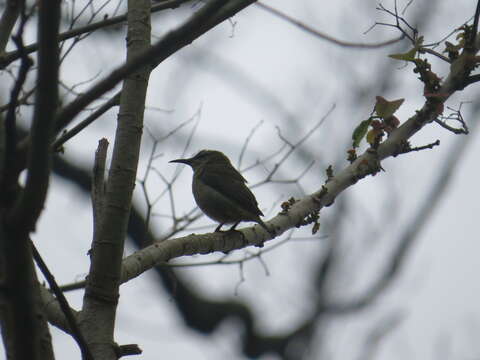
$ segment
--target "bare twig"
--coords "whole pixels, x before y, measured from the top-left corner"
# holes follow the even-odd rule
[[[441,116],[433,120],[442,127],[455,134],[469,134],[469,130],[467,125],[462,116],[461,112],[461,108],[464,103],[462,102],[458,110],[446,107],[453,112],[446,116]],[[446,123],[449,119],[460,123],[461,127],[457,128],[451,126]]]
[[[127,14],[122,15],[107,19],[78,28],[67,31],[58,36],[58,41],[62,41],[76,37],[80,35],[90,33],[101,28],[119,24],[125,22],[127,18]],[[169,0],[152,6],[152,13],[168,9],[173,9],[190,0]],[[20,55],[18,51],[14,51],[0,56],[0,68],[3,68],[12,62],[20,58]],[[37,51],[38,47],[37,43],[26,46],[27,53],[31,53]]]
[[[289,149],[282,157],[273,167],[266,176],[265,179],[251,186],[253,188],[272,181],[273,177],[280,167],[290,156],[293,152],[312,136],[317,129],[323,124],[336,107],[334,103],[324,116],[301,138],[297,142],[293,143],[286,139],[281,133],[279,128],[277,128],[277,132],[280,139],[286,144]]]
[[[9,38],[18,17],[20,13],[21,8],[24,7],[24,1],[18,0],[7,0],[4,9],[4,11],[0,19],[0,54],[4,53]],[[18,59],[23,55],[18,51]]]
[[[238,163],[238,168],[241,168],[243,157],[250,141],[255,133],[260,127],[263,123],[263,120],[261,120],[254,126],[247,137],[244,142],[239,156]]]
[[[431,49],[424,47],[422,47],[419,51],[422,53],[428,53],[435,56],[440,59],[448,63],[449,63],[453,62],[447,57]]]
[[[238,262],[239,275],[239,279],[236,285],[234,291],[234,293],[237,297],[239,290],[240,286],[245,282],[245,277],[243,269],[244,262],[240,262],[239,264]]]
[[[150,64],[157,65],[174,53],[205,33],[206,32],[220,23],[252,4],[256,0],[232,0],[219,9],[215,7],[216,2],[211,2],[204,6],[185,23],[175,30],[168,33],[158,42],[154,45],[115,70],[103,80],[99,82],[82,95],[73,101],[57,113],[56,122],[56,129],[60,129],[66,126],[88,105],[114,87],[127,76],[139,69]],[[26,138],[18,147],[18,165],[16,171],[19,173],[25,166],[23,159],[28,148],[30,139]]]
[[[398,13],[396,0],[394,2],[394,11],[389,10],[381,4],[378,5],[376,9],[387,13],[395,18],[395,24],[375,23],[381,25],[393,27],[397,28],[403,36],[408,38],[412,44],[415,44],[416,38],[417,40],[418,33],[417,29],[413,27],[402,17]],[[402,23],[408,28],[411,33],[411,36],[408,31],[404,29],[400,23]]]
[[[24,95],[21,95],[23,96],[17,98],[17,106],[22,105],[33,105],[33,102],[29,102],[29,100],[35,92],[35,87],[31,89],[26,91],[24,89]],[[10,103],[8,102],[0,107],[0,112],[8,111],[9,107],[10,107]]]
[[[70,130],[62,134],[52,145],[52,149],[55,151],[61,151],[64,144],[100,117],[113,107],[118,105],[120,97],[120,92],[119,92],[103,105],[82,121]]]
[[[77,343],[81,351],[84,358],[89,360],[93,360],[93,357],[89,347],[77,323],[77,321],[62,291],[59,287],[53,275],[37,250],[33,242],[30,242],[34,259],[49,285],[56,297],[68,323],[69,329],[71,334]]]
[[[404,36],[382,42],[368,44],[364,43],[349,42],[340,40],[316,30],[309,26],[293,18],[288,15],[261,2],[257,2],[256,5],[260,8],[267,11],[272,14],[294,25],[304,31],[310,34],[327,41],[343,47],[366,49],[375,49],[393,44],[398,42],[404,38]]]
[[[66,292],[76,290],[82,289],[84,288],[86,284],[86,280],[81,280],[83,281],[79,281],[67,284],[60,286],[60,288],[62,292]]]
[[[251,4],[255,0],[237,0],[220,12],[216,5],[216,1],[211,2],[204,6],[185,23],[175,30],[168,33],[159,41],[154,45],[112,72],[109,76],[95,85],[89,90],[68,105],[58,113],[57,120],[57,129],[65,126],[81,111],[94,100],[111,89],[127,76],[142,67],[153,63],[158,64],[178,50],[189,44],[195,39],[218,24],[236,13]]]
[[[4,162],[2,166],[0,181],[5,186],[8,181],[6,177],[9,173],[15,160],[15,149],[17,144],[16,127],[16,110],[19,102],[18,99],[21,91],[26,79],[29,70],[33,64],[32,59],[24,52],[23,37],[23,31],[27,18],[23,11],[19,27],[17,33],[13,38],[13,40],[16,45],[21,56],[21,62],[16,81],[10,95],[10,100],[7,106],[8,110],[5,119],[5,154],[3,158]]]
[[[401,152],[403,154],[411,152],[422,151],[428,149],[432,149],[436,146],[439,146],[440,144],[440,140],[437,139],[435,142],[426,145],[410,148],[408,150]]]

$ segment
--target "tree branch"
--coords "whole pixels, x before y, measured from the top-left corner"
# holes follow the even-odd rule
[[[56,40],[58,34],[60,14],[60,1],[56,0],[47,4],[41,0],[39,4],[39,22],[38,29],[39,45],[36,101],[31,132],[31,144],[28,155],[28,170],[25,188],[13,210],[9,215],[10,227],[21,228],[26,232],[33,230],[36,222],[43,208],[48,188],[51,163],[51,150],[50,145],[53,132],[53,128],[58,101],[58,81],[59,55],[58,44]]]
[[[93,356],[83,335],[78,326],[76,318],[72,310],[69,305],[67,300],[57,284],[53,275],[39,253],[34,244],[30,240],[33,256],[38,266],[54,293],[57,299],[61,309],[64,314],[69,327],[70,333],[77,343],[82,353],[83,358],[89,360],[93,360]]]
[[[322,39],[332,43],[339,46],[344,47],[366,49],[375,49],[397,43],[405,37],[404,35],[393,39],[382,42],[368,44],[364,43],[349,42],[340,40],[319,31],[303,23],[280,11],[260,2],[257,2],[256,5],[260,8],[295,26],[308,33],[314,36]]]
[[[24,6],[24,0],[7,0],[6,3],[5,9],[0,20],[0,56],[5,50],[9,38],[11,33],[20,13],[20,9]],[[17,59],[23,56],[18,52]]]
[[[171,55],[180,49],[189,44],[212,28],[240,11],[255,2],[256,0],[225,0],[216,2],[225,4],[218,12],[216,4],[211,2],[204,6],[183,25],[167,34],[153,46],[125,64],[115,70],[108,76],[93,86],[86,92],[70,103],[57,113],[55,131],[58,132],[67,125],[88,105],[114,87],[125,78],[141,67],[149,65],[156,66]],[[17,167],[14,172],[19,173],[23,170],[26,156],[25,153],[29,147],[30,138],[26,137],[17,148]]]
[[[19,95],[22,89],[29,71],[33,63],[29,56],[25,53],[23,43],[23,32],[26,21],[26,18],[23,14],[21,20],[17,34],[13,38],[14,41],[21,55],[21,60],[20,67],[18,71],[18,75],[10,94],[10,100],[8,104],[8,109],[5,120],[5,139],[5,149],[0,156],[2,156],[0,168],[0,183],[4,191],[4,196],[10,193],[9,187],[11,183],[9,177],[13,169],[16,158],[15,154],[17,142],[16,125],[16,113]]]
[[[467,148],[469,143],[474,138],[470,136],[462,139],[458,139],[449,153],[441,171],[437,174],[435,183],[429,187],[430,191],[424,198],[416,213],[412,215],[409,223],[405,227],[405,232],[399,236],[399,240],[391,255],[386,267],[378,273],[382,275],[372,283],[357,299],[343,303],[337,299],[330,300],[329,303],[323,304],[321,311],[338,314],[348,314],[354,311],[360,310],[373,303],[376,298],[392,283],[392,279],[399,275],[399,270],[405,262],[409,253],[414,245],[418,235],[425,225],[434,214],[438,204],[443,198],[438,194],[444,194],[456,172],[460,159]],[[477,101],[473,113],[477,113],[480,108],[480,102]],[[473,127],[478,127],[478,122],[473,122]]]
[[[110,90],[126,77],[138,69],[148,65],[156,66],[178,50],[189,44],[212,28],[256,1],[256,0],[215,0],[206,4],[199,10],[184,24],[175,30],[173,30],[168,33],[154,45],[112,72],[109,76],[92,87],[86,92],[68,105],[63,109],[59,113],[56,120],[56,130],[58,131],[67,125],[81,111],[93,101]],[[219,5],[223,5],[222,9]]]
[[[53,144],[52,147],[53,151],[61,152],[64,144],[100,117],[113,107],[119,104],[120,96],[120,92],[113,96],[113,97],[83,120],[70,130],[61,135]]]
[[[146,93],[151,69],[147,67],[139,68],[125,79],[120,96],[120,105],[111,164],[105,193],[103,196],[103,171],[106,154],[106,139],[100,144],[96,156],[96,172],[93,192],[95,228],[91,254],[91,264],[85,291],[82,315],[84,320],[82,327],[88,331],[89,343],[97,343],[94,349],[94,356],[99,359],[117,359],[119,355],[112,346],[114,342],[114,333],[115,317],[119,292],[119,279],[133,193],[135,185],[142,133]],[[150,47],[151,28],[150,17],[150,0],[128,0],[127,64],[133,59]],[[104,339],[108,341],[98,344],[98,339]],[[103,142],[103,154],[101,146]]]
[[[393,131],[389,137],[379,145],[377,150],[369,149],[351,164],[338,173],[327,183],[314,193],[295,202],[286,213],[285,211],[266,223],[269,228],[275,229],[277,236],[301,223],[303,219],[312,213],[320,210],[325,206],[331,205],[339,194],[359,180],[367,176],[376,174],[380,169],[380,161],[392,156],[397,156],[404,143],[422,128],[437,118],[439,105],[445,102],[456,89],[456,84],[463,81],[470,74],[454,64],[451,71],[438,91],[441,97],[427,98],[424,106],[402,125]],[[228,251],[244,247],[248,245],[258,245],[273,238],[270,234],[256,226],[240,230],[241,234],[234,233],[218,234],[191,235],[180,238],[172,239],[167,242],[157,243],[138,251],[125,259],[122,274],[122,282],[125,282],[139,275],[157,264],[180,256],[210,253],[216,251]],[[456,60],[461,64],[465,61],[460,57]]]
[[[61,33],[58,37],[59,42],[73,38],[83,34],[89,33],[102,28],[119,24],[125,22],[127,19],[127,14],[123,14],[115,17],[109,18],[103,20]],[[192,0],[169,0],[152,6],[151,11],[153,13],[168,9],[174,9],[178,7],[182,4]],[[21,54],[17,51],[13,51],[2,55],[0,50],[0,69],[4,68],[15,60],[19,59]],[[25,47],[27,54],[37,51],[38,47],[38,42]],[[1,25],[1,19],[0,21],[0,27]],[[1,31],[0,34],[4,34]],[[7,39],[8,41],[8,34]]]
[[[60,1],[51,1],[41,0],[39,4],[39,11],[38,34],[40,47],[38,56],[39,64],[37,80],[37,101],[33,118],[31,144],[29,155],[27,179],[24,191],[13,205],[13,209],[8,206],[7,211],[2,211],[2,230],[0,236],[4,255],[7,295],[10,315],[13,325],[13,331],[11,335],[13,339],[12,353],[15,359],[49,359],[54,355],[51,351],[51,343],[45,344],[42,335],[49,330],[42,316],[37,312],[36,297],[36,279],[28,233],[34,229],[37,220],[43,208],[48,186],[51,159],[50,142],[53,127],[58,95],[57,91],[58,69],[58,49],[56,40],[60,15]]]

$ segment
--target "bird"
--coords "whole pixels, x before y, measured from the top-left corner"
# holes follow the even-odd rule
[[[234,224],[228,231],[233,231],[238,224],[242,221],[251,221],[257,223],[270,233],[273,233],[262,220],[260,217],[264,215],[258,207],[258,203],[254,195],[246,185],[247,181],[233,166],[227,156],[220,151],[212,150],[201,150],[194,156],[190,158],[171,160],[170,163],[180,163],[188,165],[193,169],[192,191],[196,202],[200,209],[210,218],[219,223],[214,232],[220,232],[223,224]]]

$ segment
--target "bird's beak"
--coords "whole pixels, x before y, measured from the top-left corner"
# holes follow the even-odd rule
[[[191,160],[193,159],[177,159],[169,161],[169,163],[181,163],[189,165],[191,165]]]

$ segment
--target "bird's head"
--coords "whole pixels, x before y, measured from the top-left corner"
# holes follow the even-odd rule
[[[192,167],[194,171],[201,168],[205,166],[216,166],[231,165],[230,161],[222,152],[213,150],[202,150],[191,158],[183,159],[178,159],[170,161],[170,163],[181,163],[186,164]]]

